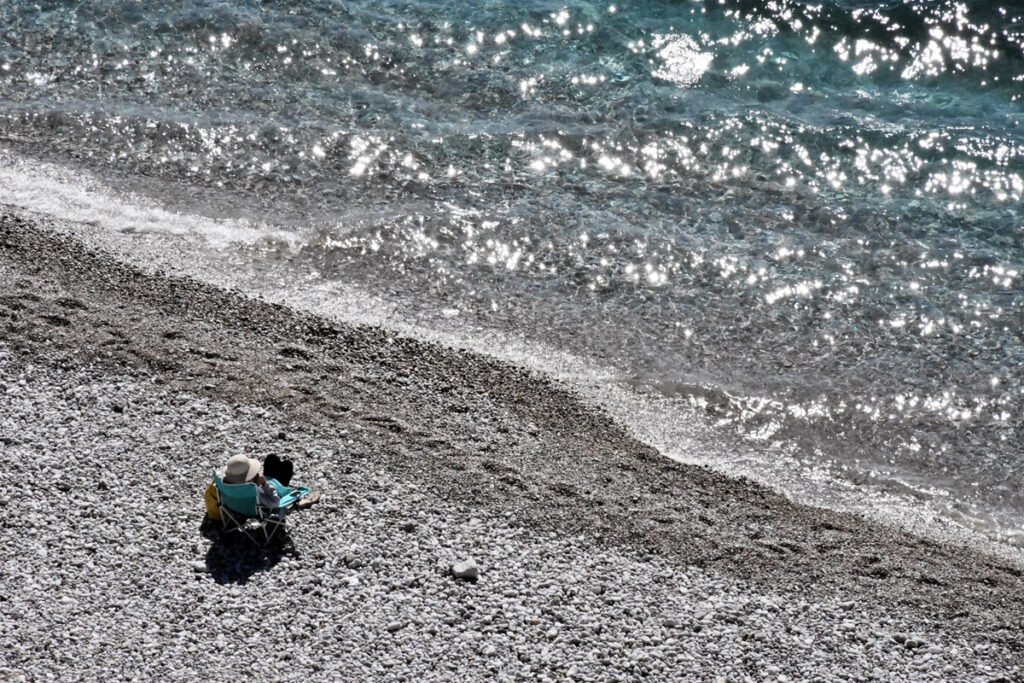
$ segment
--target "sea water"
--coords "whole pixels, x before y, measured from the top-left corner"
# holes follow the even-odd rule
[[[0,1],[0,202],[131,233],[162,233],[167,251],[199,233],[207,255],[299,299],[362,292],[395,323],[483,349],[521,348],[520,361],[543,369],[562,356],[602,371],[574,379],[625,424],[670,455],[765,479],[799,499],[866,510],[882,503],[974,528],[1001,542],[1024,545],[1024,11],[1014,2],[654,0],[642,2],[368,1],[42,2]]]

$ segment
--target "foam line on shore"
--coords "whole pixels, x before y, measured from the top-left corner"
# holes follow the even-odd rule
[[[294,233],[270,228],[242,219],[214,219],[171,211],[161,207],[154,201],[135,194],[120,197],[106,184],[83,172],[77,172],[45,162],[27,159],[0,150],[0,193],[4,203],[22,210],[60,220],[101,226],[113,232],[185,236],[199,236],[215,247],[241,243],[250,244],[270,239],[294,246],[299,241]]]

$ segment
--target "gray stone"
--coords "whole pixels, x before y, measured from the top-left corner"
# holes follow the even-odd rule
[[[451,573],[455,578],[470,581],[476,581],[479,577],[480,572],[477,563],[472,559],[468,559],[452,565],[451,569]]]

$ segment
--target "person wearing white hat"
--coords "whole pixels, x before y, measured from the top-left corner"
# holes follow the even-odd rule
[[[259,492],[259,506],[275,510],[280,507],[280,498],[275,487],[266,480],[268,475],[286,486],[290,485],[281,478],[291,479],[292,470],[291,462],[270,456],[263,466],[264,474],[260,474],[261,464],[258,460],[242,455],[235,455],[228,459],[221,479],[226,484],[237,484],[251,482],[257,485]],[[207,517],[213,520],[220,520],[221,516],[216,488],[211,482],[204,493],[204,499]],[[303,497],[293,505],[297,509],[307,509],[317,502],[322,494],[316,489]],[[268,472],[267,464],[278,467],[274,473]]]
[[[223,481],[229,484],[237,484],[250,482],[255,483],[259,490],[259,506],[275,511],[280,505],[280,498],[274,486],[268,482],[264,476],[260,473],[261,465],[260,461],[243,455],[233,455],[226,463]]]

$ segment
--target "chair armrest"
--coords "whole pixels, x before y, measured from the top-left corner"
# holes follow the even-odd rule
[[[285,508],[290,506],[309,493],[311,489],[307,487],[289,487],[282,484],[274,478],[267,478],[267,481],[271,483],[277,491],[280,499],[280,507]]]

